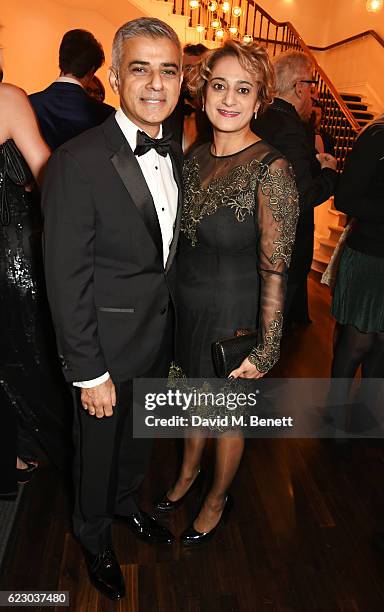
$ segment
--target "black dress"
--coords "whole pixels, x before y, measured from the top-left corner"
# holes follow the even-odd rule
[[[238,328],[253,330],[259,329],[259,342],[250,355],[250,361],[262,372],[268,372],[278,360],[283,318],[286,276],[293,244],[298,213],[298,197],[292,171],[287,161],[264,141],[260,141],[233,155],[217,157],[211,153],[209,144],[202,145],[186,160],[184,168],[185,197],[178,256],[178,309],[177,364],[188,377],[215,377],[211,348],[216,339],[232,336]]]
[[[9,416],[8,423],[12,425],[15,413],[19,426],[18,455],[32,459],[34,451],[42,447],[61,468],[65,467],[70,449],[69,433],[71,400],[68,391],[64,385],[56,358],[50,316],[45,296],[41,246],[41,219],[39,201],[27,193],[22,185],[18,184],[12,169],[16,163],[28,168],[12,141],[0,144],[0,322],[1,330],[0,359],[0,398],[2,411]],[[32,440],[39,441],[36,448]],[[12,439],[7,442],[12,447]],[[10,156],[8,150],[12,144]]]

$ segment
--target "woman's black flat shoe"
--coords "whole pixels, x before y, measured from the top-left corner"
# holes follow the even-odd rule
[[[18,484],[24,484],[30,481],[32,477],[34,472],[37,468],[39,466],[35,463],[33,463],[26,461],[25,462],[28,467],[24,469],[22,469],[16,468],[16,477]]]
[[[182,546],[189,547],[195,547],[200,546],[210,541],[213,537],[219,527],[222,523],[226,523],[229,513],[232,508],[234,503],[232,497],[228,494],[226,501],[221,517],[217,525],[213,529],[208,532],[198,532],[193,526],[194,521],[193,520],[192,525],[183,532],[180,539]]]
[[[175,501],[171,501],[165,493],[156,503],[155,501],[154,507],[157,511],[162,512],[168,512],[177,509],[184,502],[187,495],[201,482],[202,476],[202,471],[199,471],[195,479],[190,487],[182,497]]]

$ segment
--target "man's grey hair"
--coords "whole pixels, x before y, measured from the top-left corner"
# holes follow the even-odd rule
[[[181,62],[182,51],[180,41],[175,31],[168,25],[164,22],[156,18],[147,17],[143,17],[129,21],[120,27],[114,37],[112,48],[112,66],[117,70],[119,69],[124,41],[129,39],[139,37],[156,38],[166,38],[170,40],[175,44],[179,51]]]
[[[290,93],[296,81],[300,80],[305,75],[311,75],[313,68],[313,63],[310,57],[304,53],[299,51],[288,51],[277,56],[273,63],[274,65],[276,81],[276,95],[279,97]]]

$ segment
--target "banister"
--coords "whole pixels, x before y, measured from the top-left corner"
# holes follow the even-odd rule
[[[384,39],[374,30],[368,30],[352,36],[323,47],[309,45],[310,50],[321,51],[326,51],[332,49],[368,36],[372,36],[383,48],[384,46]]]

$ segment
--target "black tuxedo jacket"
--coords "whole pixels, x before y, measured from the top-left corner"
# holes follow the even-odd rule
[[[60,147],[50,158],[44,183],[42,198],[45,221],[45,262],[47,289],[56,331],[59,354],[67,381],[80,381],[94,379],[108,370],[113,380],[117,382],[139,376],[148,371],[158,355],[164,333],[170,301],[174,299],[174,260],[179,232],[182,202],[181,151],[176,143],[172,143],[171,156],[174,176],[179,190],[178,208],[173,239],[167,263],[164,270],[160,227],[152,198],[139,165],[115,119],[112,115],[101,125],[88,131]]]
[[[288,279],[292,282],[299,282],[310,270],[313,254],[314,215],[313,211],[314,207],[324,202],[334,193],[337,180],[337,173],[331,169],[321,169],[316,157],[314,134],[311,136],[293,105],[279,98],[275,98],[272,104],[264,114],[252,122],[251,126],[254,132],[281,152],[292,165],[299,194],[300,217],[297,226],[295,243],[293,249]]]
[[[89,129],[98,125],[106,120],[115,110],[112,106],[100,102],[90,97],[81,86],[72,83],[54,82],[45,90],[30,95],[29,99],[37,116],[43,136],[49,147],[53,150],[70,139]]]

